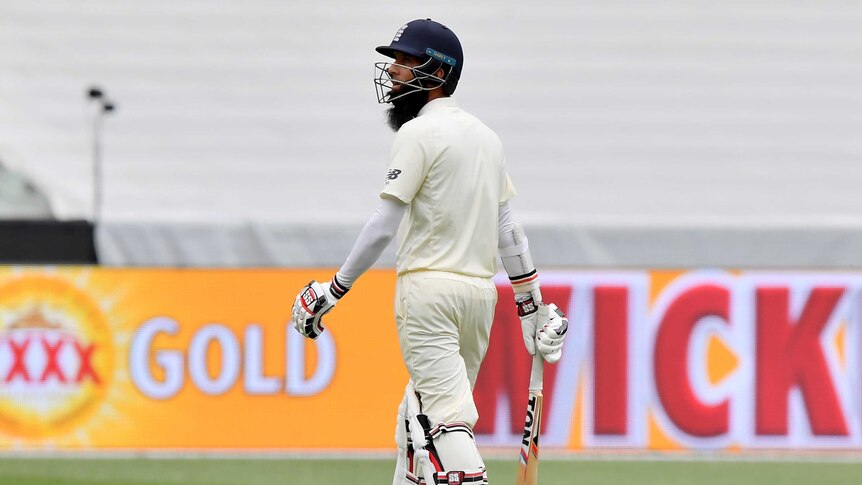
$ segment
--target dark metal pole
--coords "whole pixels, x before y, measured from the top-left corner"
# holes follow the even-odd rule
[[[113,112],[116,108],[114,103],[108,99],[104,91],[94,86],[88,89],[87,94],[89,99],[98,103],[98,108],[94,116],[92,135],[92,158],[93,180],[93,220],[94,224],[100,220],[102,212],[103,198],[103,135],[104,119],[105,115]]]
[[[102,201],[102,146],[101,133],[103,125],[103,112],[100,108],[95,115],[93,123],[92,145],[93,183],[93,222],[95,223],[100,220]]]

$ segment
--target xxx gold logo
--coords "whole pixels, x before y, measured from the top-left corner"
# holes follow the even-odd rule
[[[106,317],[91,297],[69,282],[46,275],[29,275],[0,283],[0,430],[12,435],[27,437],[43,437],[69,430],[88,418],[104,398],[113,374],[114,350]]]

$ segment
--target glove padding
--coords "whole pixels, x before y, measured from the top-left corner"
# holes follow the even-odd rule
[[[536,352],[536,332],[539,320],[538,311],[541,304],[541,295],[537,289],[533,292],[516,294],[516,303],[518,315],[521,321],[523,340],[528,353],[533,356]]]
[[[292,320],[297,331],[307,338],[316,339],[324,330],[322,317],[334,307],[337,300],[330,290],[331,281],[322,284],[313,280],[300,291],[295,300],[292,311]]]
[[[562,352],[562,348],[568,328],[568,321],[564,314],[554,303],[546,305],[540,303],[537,313],[538,327],[536,333],[536,348],[542,355],[545,361],[549,363],[555,363],[560,360]]]

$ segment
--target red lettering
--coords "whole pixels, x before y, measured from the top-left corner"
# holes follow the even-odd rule
[[[96,348],[95,343],[85,347],[75,340],[74,346],[79,357],[80,365],[75,382],[79,383],[83,382],[85,378],[90,378],[95,383],[100,385],[101,381],[92,366],[92,357]]]
[[[7,383],[19,378],[26,383],[31,380],[28,370],[27,370],[25,357],[31,341],[29,336],[19,344],[12,339],[7,339],[12,353],[12,360],[13,364],[6,376],[5,380]]]
[[[658,395],[668,416],[679,429],[693,436],[704,437],[718,436],[727,433],[729,429],[729,404],[727,400],[716,405],[705,404],[698,398],[689,380],[687,369],[690,336],[697,323],[703,318],[709,316],[717,316],[728,322],[730,310],[730,293],[728,289],[714,284],[702,284],[691,288],[680,294],[667,309],[662,319],[656,339],[654,360],[656,384]]]
[[[595,287],[594,295],[594,433],[598,435],[623,435],[627,434],[628,370],[629,357],[628,352],[628,288],[620,286]]]
[[[64,343],[62,339],[58,339],[53,345],[43,336],[41,340],[43,350],[44,350],[47,362],[40,379],[41,382],[47,382],[49,378],[54,377],[60,382],[65,383],[66,379],[59,365],[59,358],[58,354]]]
[[[786,435],[788,431],[788,394],[794,386],[800,389],[810,421],[812,431],[815,435],[838,436],[848,436],[848,428],[819,338],[844,292],[843,288],[828,287],[812,289],[798,321],[793,322],[789,315],[789,289],[781,287],[763,287],[756,290],[756,317],[757,321],[756,338],[757,359],[756,376],[756,431],[758,435]]]
[[[524,420],[523,410],[527,407],[529,377],[532,357],[525,351],[519,318],[515,310],[513,293],[510,285],[498,286],[498,301],[490,339],[490,346],[483,363],[474,388],[474,398],[480,417],[473,430],[479,434],[493,434],[497,411],[498,399],[503,398],[507,400],[510,414],[508,433],[522,435]],[[569,314],[568,307],[572,289],[567,287],[543,285],[542,290],[543,298],[547,301],[556,303],[564,313]],[[545,409],[549,409],[553,399],[555,378],[557,370],[555,365],[546,365],[544,372],[544,385],[543,396]],[[549,420],[545,419],[540,425],[544,431]]]

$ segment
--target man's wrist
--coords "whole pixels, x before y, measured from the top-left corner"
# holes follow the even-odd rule
[[[330,294],[336,299],[336,301],[341,299],[350,289],[350,287],[342,283],[338,278],[336,273],[332,278],[330,282],[329,289]]]

